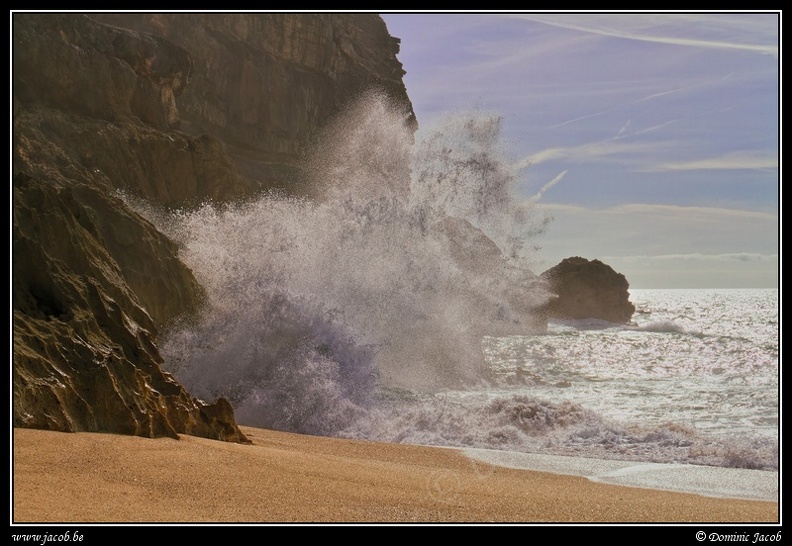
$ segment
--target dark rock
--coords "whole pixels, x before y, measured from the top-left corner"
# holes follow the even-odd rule
[[[590,260],[580,257],[569,257],[540,275],[546,281],[551,292],[556,295],[547,305],[545,311],[548,318],[573,319],[594,318],[616,323],[629,322],[636,308],[629,300],[629,284],[624,275],[616,272],[609,266],[598,260]]]
[[[511,265],[495,242],[466,220],[448,216],[432,229],[442,235],[443,243],[458,268],[464,272],[470,272],[470,278],[488,279],[487,291],[471,290],[463,299],[470,307],[471,313],[481,317],[481,330],[474,334],[481,336],[512,335],[542,333],[546,331],[547,322],[539,307],[549,295],[545,292],[542,280],[531,271]],[[525,294],[532,294],[535,300],[526,299]]]
[[[190,58],[186,51],[160,38],[101,25],[84,15],[23,13],[14,15],[13,40],[14,98],[24,103],[35,103],[109,121],[120,121],[133,116],[158,129],[172,128],[179,121],[174,97],[184,89],[192,69]]]
[[[190,396],[183,387],[159,367],[162,361],[155,344],[157,328],[150,314],[140,305],[141,298],[149,301],[162,318],[176,312],[175,306],[197,305],[201,290],[188,270],[175,258],[171,244],[148,224],[130,216],[121,203],[85,185],[55,180],[42,181],[20,173],[13,180],[13,354],[14,425],[64,431],[104,431],[146,436],[176,436],[181,433],[241,442],[246,439],[236,426],[231,413],[223,428],[218,426],[219,417],[208,418],[212,407]],[[124,249],[124,240],[135,240],[137,244]],[[138,286],[139,298],[130,287]],[[145,273],[152,275],[145,284]]]
[[[51,14],[15,14],[14,19],[13,77],[15,154],[13,159],[14,172],[22,171],[48,178],[53,167],[70,178],[83,179],[111,186],[168,206],[181,206],[209,199],[220,201],[251,194],[252,186],[243,179],[225,153],[219,140],[208,135],[189,136],[171,129],[179,124],[175,98],[187,85],[192,64],[186,51],[161,38],[102,25],[83,15]]]
[[[202,289],[179,258],[177,246],[128,206],[118,189],[165,207],[185,207],[209,199],[219,202],[250,196],[295,171],[301,148],[313,132],[359,92],[373,85],[409,104],[396,57],[399,41],[389,36],[381,18],[372,14],[131,14],[15,13],[12,17],[13,125],[12,305],[13,309],[13,425],[64,431],[99,431],[148,436],[189,434],[232,441],[245,441],[226,399],[209,404],[192,397],[161,365],[156,334],[177,317],[194,315],[201,307]]]
[[[375,89],[404,107],[412,124],[416,119],[402,79],[405,72],[397,58],[401,41],[390,36],[383,20],[377,14],[355,13],[253,13],[249,14],[121,13],[91,14],[97,21],[163,37],[187,51],[193,60],[190,84],[179,94],[174,93],[184,131],[192,135],[208,133],[219,139],[251,191],[274,188],[301,194],[308,190],[300,185],[299,167],[303,150],[317,129],[324,126],[349,103],[363,93]]]

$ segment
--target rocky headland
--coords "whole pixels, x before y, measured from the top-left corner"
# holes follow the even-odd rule
[[[376,86],[412,113],[396,55],[400,43],[389,35],[382,19],[372,14],[127,14],[19,13],[13,14],[13,221],[12,225],[13,327],[13,426],[66,431],[101,431],[144,436],[177,436],[181,433],[233,441],[245,441],[226,399],[207,403],[192,396],[163,368],[157,345],[157,333],[176,317],[190,316],[202,307],[202,288],[179,258],[177,246],[127,205],[120,192],[168,207],[182,207],[208,200],[219,202],[248,197],[263,189],[282,186],[295,179],[302,150],[315,131],[360,91]],[[284,188],[299,194],[297,186]]]
[[[209,201],[216,204],[244,201],[270,189],[308,198],[325,192],[304,169],[306,152],[322,129],[360,95],[375,89],[401,110],[406,127],[416,129],[415,116],[403,82],[398,39],[390,36],[382,19],[375,14],[15,13],[12,18],[13,119],[12,192],[13,426],[61,431],[99,431],[150,437],[188,435],[246,443],[228,400],[203,401],[190,394],[164,367],[157,336],[173,322],[197,317],[204,305],[205,291],[179,256],[179,247],[129,204],[137,198],[166,210],[187,209]],[[599,318],[615,322],[628,322],[634,309],[629,302],[626,279],[598,261],[569,258],[540,277],[557,296],[542,314],[522,299],[520,283],[495,294],[529,322],[503,321],[504,332],[518,327],[542,331],[547,318]],[[501,276],[499,246],[465,220],[450,217],[439,225],[439,242],[445,241],[456,268]],[[533,286],[540,278],[528,271],[515,276]]]

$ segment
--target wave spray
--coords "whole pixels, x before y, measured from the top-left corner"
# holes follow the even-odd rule
[[[159,227],[181,244],[181,256],[207,291],[207,311],[196,321],[174,326],[164,337],[161,349],[168,369],[196,396],[210,398],[224,395],[234,405],[239,423],[305,433],[334,434],[354,424],[387,390],[406,389],[425,392],[483,384],[489,381],[481,343],[485,335],[528,334],[544,330],[536,312],[548,295],[530,267],[534,249],[526,243],[548,223],[527,201],[516,198],[514,184],[518,176],[502,154],[499,117],[480,115],[451,117],[416,140],[405,113],[375,93],[359,100],[320,133],[306,156],[303,184],[310,189],[308,198],[294,198],[272,192],[248,203],[220,207],[208,205],[170,215]]]
[[[399,442],[657,462],[680,462],[761,469],[778,469],[778,436],[764,433],[777,421],[777,345],[754,331],[735,336],[707,332],[715,326],[729,334],[733,320],[711,324],[685,311],[693,306],[706,317],[721,317],[723,306],[694,293],[679,302],[665,293],[629,325],[547,324],[538,312],[549,295],[532,270],[538,257],[531,238],[543,230],[548,220],[514,194],[517,173],[503,154],[498,116],[456,114],[413,134],[406,114],[375,94],[361,99],[318,134],[305,157],[300,186],[308,189],[302,198],[272,192],[246,202],[165,214],[140,210],[180,245],[181,256],[207,291],[203,313],[172,326],[160,339],[165,365],[193,395],[212,400],[220,395],[231,401],[240,424],[295,432]],[[765,318],[772,302],[750,316]],[[733,300],[737,308],[757,300]],[[695,321],[682,327],[680,315]]]

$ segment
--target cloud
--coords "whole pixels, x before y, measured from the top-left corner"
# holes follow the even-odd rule
[[[583,13],[577,14],[514,14],[515,17],[590,34],[632,40],[698,48],[738,50],[778,56],[778,15],[773,13],[761,14],[679,14],[657,13],[651,14]]]
[[[726,153],[720,156],[695,160],[675,162],[660,163],[650,166],[646,170],[651,172],[691,170],[778,170],[778,158],[767,154],[748,151]]]
[[[636,100],[631,103],[633,104],[638,104],[658,98],[703,87],[710,84],[712,82],[707,81],[680,87],[664,91],[657,92]],[[716,81],[722,82],[724,78],[720,78]]]
[[[687,254],[616,256],[603,256],[601,259],[626,276],[632,288],[779,288],[779,260],[777,254],[743,253],[725,253],[719,254],[691,253]]]
[[[574,123],[584,120],[604,115],[613,112],[613,110],[606,110],[578,117],[558,123],[549,127],[549,129],[554,129],[558,128]]]
[[[495,111],[503,115],[510,160],[516,168],[536,167],[520,186],[537,209],[556,218],[536,240],[551,261],[577,254],[589,257],[654,256],[624,272],[646,286],[669,282],[673,273],[683,287],[683,275],[696,275],[698,287],[720,277],[720,284],[758,284],[747,279],[761,269],[764,283],[776,282],[778,265],[766,259],[780,248],[779,193],[771,187],[778,175],[779,13],[517,13],[437,15],[385,14],[403,40],[400,58],[407,72],[405,80],[422,127],[427,127],[442,111]],[[551,203],[557,197],[587,206],[574,207]],[[593,208],[595,203],[610,203],[630,200],[622,206]],[[715,203],[714,207],[684,205]],[[727,203],[734,209],[716,208]]]
[[[616,137],[575,146],[550,148],[533,153],[517,162],[516,166],[521,169],[526,168],[550,161],[563,160],[570,162],[584,162],[608,159],[616,157],[623,163],[635,163],[635,155],[653,154],[670,143],[633,142],[622,142],[623,134]],[[657,129],[661,126],[657,126],[644,131]]]
[[[694,216],[710,216],[740,218],[756,220],[778,220],[778,214],[760,211],[720,207],[714,207],[645,203],[628,203],[602,208],[590,208],[579,205],[547,203],[540,206],[556,212],[564,212],[572,214],[579,213],[585,213],[601,215],[606,214],[610,215],[614,214],[627,215],[638,214],[642,215],[677,216],[689,217]]]
[[[621,256],[615,257],[605,257],[610,258],[618,259],[625,262],[638,262],[647,260],[658,261],[690,261],[713,262],[756,262],[773,263],[778,261],[778,254],[770,254],[748,253],[744,252],[740,253],[705,254],[701,253],[677,254],[653,255]]]
[[[707,254],[718,255],[773,254],[779,250],[779,213],[728,208],[634,203],[602,208],[555,204],[542,202],[536,204],[537,210],[554,218],[541,238],[543,247],[553,258],[583,250],[605,256],[621,255],[626,256],[651,255],[661,256]]]
[[[628,119],[625,124],[621,127],[615,136],[615,137],[619,137],[625,133],[629,128],[631,124],[631,120]]]

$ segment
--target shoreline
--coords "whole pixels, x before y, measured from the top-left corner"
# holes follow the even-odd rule
[[[240,426],[252,444],[235,444],[188,436],[176,440],[146,438],[97,433],[63,433],[30,429],[13,429],[13,490],[12,523],[339,523],[683,523],[779,523],[779,502],[721,498],[597,482],[585,477],[554,472],[508,468],[472,458],[461,449],[395,444],[300,435]]]
[[[659,463],[616,460],[492,450],[476,448],[461,448],[462,452],[471,457],[487,463],[508,468],[550,472],[573,476],[581,476],[593,481],[655,490],[691,493],[715,498],[770,501],[779,502],[779,472],[775,471],[722,467],[677,463]]]

